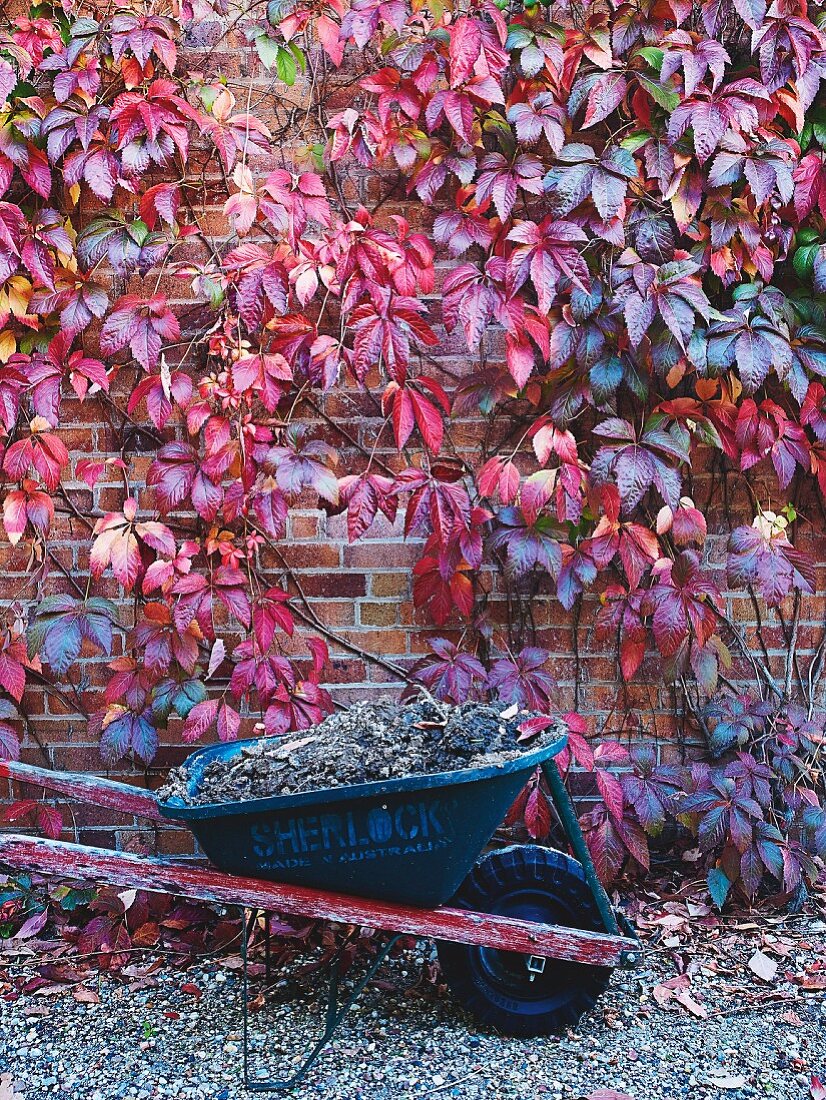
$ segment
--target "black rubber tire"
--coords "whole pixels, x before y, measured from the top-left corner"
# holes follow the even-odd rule
[[[443,941],[437,941],[438,957],[445,979],[456,999],[482,1024],[509,1035],[524,1036],[557,1033],[576,1024],[585,1011],[591,1009],[608,984],[613,969],[547,958],[544,972],[531,982],[523,954]],[[477,863],[450,904],[455,907],[551,923],[591,931],[604,930],[581,865],[563,852],[531,845],[516,845],[486,854]]]

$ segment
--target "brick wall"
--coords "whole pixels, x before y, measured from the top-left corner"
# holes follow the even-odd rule
[[[310,610],[332,631],[329,684],[338,703],[399,689],[402,682],[392,669],[408,669],[425,650],[430,631],[424,614],[414,610],[409,573],[418,552],[402,538],[401,528],[379,517],[361,543],[348,545],[344,518],[307,506],[293,511],[281,553],[295,573]],[[664,753],[684,751],[686,731],[673,689],[663,681],[659,663],[649,654],[638,681],[624,689],[619,683],[615,645],[595,642],[593,627],[598,595],[589,596],[576,623],[546,591],[527,594],[539,644],[550,650],[552,670],[560,685],[560,705],[591,717],[594,730],[655,738]],[[76,462],[90,455],[117,456],[122,435],[120,415],[111,401],[99,396],[83,403],[65,397],[61,437],[71,453],[73,476],[63,480],[67,496],[77,510],[90,517],[123,506],[123,485],[117,469],[91,489],[76,476]],[[190,29],[179,64],[181,69],[224,74],[241,104],[250,92],[254,112],[277,131],[281,122],[272,84],[237,27],[230,33],[220,21],[205,21]],[[32,680],[22,703],[27,719],[22,760],[60,770],[102,770],[97,745],[77,710]],[[724,479],[715,456],[707,455],[694,469],[691,494],[709,522],[708,562],[724,581],[726,513],[751,516],[751,502],[740,479]],[[371,448],[381,421],[374,397],[353,388],[341,388],[328,395],[319,411],[307,406],[303,414],[341,453],[340,473],[359,466],[353,446],[324,417],[342,423],[350,437]],[[188,835],[175,831],[156,831],[91,808],[67,805],[65,836],[107,846],[127,847],[142,844],[172,852],[189,849]],[[373,207],[381,200],[381,218],[402,212],[413,224],[429,223],[433,210],[400,201],[391,179],[349,167],[341,175],[346,199]],[[68,504],[56,514],[52,544],[65,571],[84,583],[89,572],[89,528]],[[3,537],[0,541],[0,596],[8,604],[25,598],[32,571],[25,542],[14,549]],[[429,371],[448,388],[479,365],[467,356],[461,336],[442,332]],[[484,436],[505,438],[509,424],[485,425],[460,415],[448,427],[449,448],[475,461]],[[220,243],[228,234],[217,166],[202,150],[204,192],[209,199],[200,223]],[[107,658],[88,656],[71,672],[80,705],[89,712],[100,705],[99,693],[108,676]],[[823,636],[826,578],[821,567],[818,597],[805,600],[799,639],[802,660],[813,653]],[[798,544],[826,561],[826,540],[819,503],[807,489],[797,506],[802,518]],[[183,760],[188,750],[179,744],[180,723],[172,722],[150,771],[128,773],[132,781],[157,785],[169,767]],[[129,482],[149,508],[152,496],[142,488],[153,443],[136,429],[130,441]],[[755,609],[746,593],[727,593],[727,612],[757,650]],[[188,283],[165,274],[160,285],[191,329],[203,318],[188,296]],[[508,608],[502,578],[491,572],[483,577],[494,622],[507,623]],[[772,656],[780,662],[785,646],[781,624],[766,608],[760,608]],[[290,163],[287,150],[275,146],[272,158],[256,158],[250,165],[259,173]],[[331,89],[330,106],[346,106],[355,93],[346,74],[336,77],[343,87]],[[111,277],[116,294],[154,288],[156,275],[124,284]],[[109,576],[95,583],[96,593],[119,599],[121,587]],[[730,679],[748,682],[752,670],[735,652]],[[113,388],[114,402],[123,408],[133,379],[124,375]],[[46,591],[67,591],[68,580],[53,569]],[[440,287],[429,300],[430,318],[439,328]],[[132,622],[132,602],[120,601],[123,625]],[[378,454],[388,466],[398,467],[400,458],[390,450]],[[261,565],[278,572],[277,558],[265,551]],[[86,197],[80,220],[94,214],[94,205]],[[489,361],[498,354],[494,336],[485,351]],[[440,281],[450,265],[442,256],[438,264]],[[197,367],[197,348],[183,365]],[[299,84],[286,95],[300,101]],[[116,636],[113,655],[119,653],[123,638]]]

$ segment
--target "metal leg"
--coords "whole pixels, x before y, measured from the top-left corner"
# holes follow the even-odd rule
[[[243,1066],[245,1087],[250,1091],[258,1092],[287,1090],[300,1083],[332,1037],[342,1020],[384,961],[401,935],[392,935],[373,961],[367,971],[344,1002],[339,1006],[338,995],[340,972],[340,956],[336,956],[332,966],[326,1010],[324,1031],[301,1066],[291,1077],[284,1079],[249,1079],[249,1027],[248,994],[247,942],[257,917],[258,912],[254,911],[248,921],[245,915],[245,933],[242,939],[242,1005],[243,1027]]]
[[[592,893],[605,929],[612,934],[620,934],[618,922],[607,894],[598,877],[572,803],[557,766],[553,760],[549,759],[542,763],[541,768],[550,789],[551,795],[572,852],[583,868],[587,883]]]
[[[271,983],[271,963],[272,959],[271,942],[271,918],[268,911],[264,916],[265,950],[265,982],[268,988]]]

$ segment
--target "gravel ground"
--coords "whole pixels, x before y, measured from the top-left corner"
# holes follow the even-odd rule
[[[826,966],[825,924],[798,924],[771,930],[751,924],[713,933],[713,942],[658,942],[634,974],[617,972],[599,1007],[563,1038],[515,1040],[477,1031],[446,994],[405,990],[420,972],[426,956],[412,951],[388,964],[387,974],[397,989],[370,988],[347,1019],[339,1036],[295,1095],[312,1100],[410,1100],[421,1097],[499,1100],[569,1100],[610,1088],[638,1100],[658,1100],[773,1097],[777,1100],[809,1100],[811,1073],[826,1079],[826,998],[818,977]],[[109,1100],[171,1097],[231,1100],[251,1096],[240,1082],[240,987],[236,957],[179,972],[164,965],[129,989],[126,980],[97,975],[78,986],[0,1002],[0,1073],[8,1073],[25,1100]],[[318,1032],[323,1014],[317,1001],[305,998],[286,1004],[268,1005],[252,1017],[257,1035],[253,1067],[266,1055],[289,1062]],[[766,982],[752,972],[747,963],[759,947],[778,963],[777,976]],[[7,994],[32,968],[7,968]],[[670,979],[678,993],[690,981],[689,994],[680,1004],[661,984]],[[9,1096],[9,1078],[0,1078],[0,1097]],[[79,1003],[77,997],[99,996],[101,1003]]]

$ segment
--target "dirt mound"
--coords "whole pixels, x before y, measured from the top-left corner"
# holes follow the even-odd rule
[[[526,744],[517,744],[518,726],[527,716],[501,704],[464,703],[458,707],[422,699],[403,705],[389,701],[358,703],[294,737],[263,739],[241,749],[239,754],[228,760],[216,760],[208,765],[194,797],[187,792],[188,773],[186,764],[172,771],[166,784],[158,793],[162,801],[177,795],[190,805],[239,801],[300,792],[503,763],[558,737],[565,727],[556,723]]]

